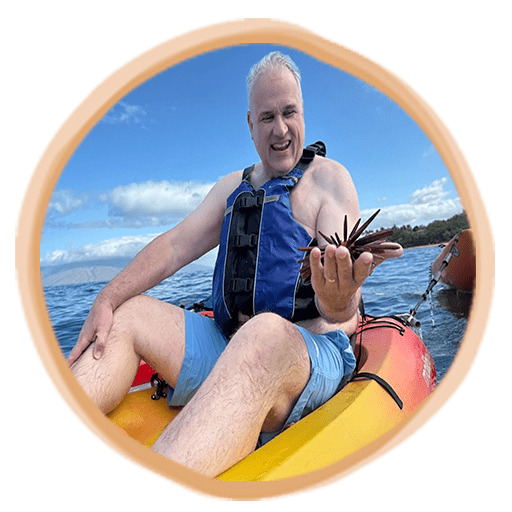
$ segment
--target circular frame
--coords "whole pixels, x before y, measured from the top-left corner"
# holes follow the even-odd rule
[[[494,233],[489,212],[476,177],[464,152],[453,133],[432,105],[413,87],[396,72],[364,54],[292,21],[276,19],[232,19],[198,27],[171,37],[139,53],[108,74],[80,101],[59,126],[44,148],[33,169],[21,200],[16,223],[16,263],[15,282],[25,325],[38,360],[52,386],[68,409],[85,428],[111,451],[135,466],[198,496],[214,499],[280,499],[320,490],[339,483],[384,457],[412,438],[440,413],[465,383],[480,353],[490,322],[494,299]],[[353,75],[376,87],[399,105],[415,120],[432,142],[442,157],[455,184],[471,226],[475,232],[477,271],[473,303],[465,334],[457,355],[443,380],[430,397],[408,418],[381,438],[349,457],[322,470],[276,482],[221,482],[202,476],[151,451],[124,435],[102,414],[77,384],[58,346],[46,307],[39,271],[40,239],[45,213],[54,188],[68,160],[85,136],[113,105],[134,88],[163,70],[202,53],[232,46],[253,43],[270,43],[292,47]]]

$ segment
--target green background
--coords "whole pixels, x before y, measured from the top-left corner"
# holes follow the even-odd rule
[[[130,57],[163,39],[196,26],[226,18],[288,18],[372,56],[402,75],[433,104],[458,138],[473,167],[492,214],[495,230],[504,216],[502,195],[510,182],[510,156],[505,157],[505,136],[511,132],[505,116],[511,113],[506,68],[510,64],[508,14],[498,2],[488,1],[475,7],[465,2],[380,2],[309,4],[282,7],[273,2],[259,2],[254,8],[196,2],[190,4],[190,14],[173,2],[97,2],[79,3],[48,1],[35,4],[20,3],[2,8],[2,97],[4,101],[2,173],[8,192],[4,197],[6,232],[12,233],[13,219],[31,169],[50,136],[74,105],[104,76]],[[14,500],[24,511],[45,504],[57,510],[115,507],[132,510],[184,505],[202,505],[203,501],[129,465],[103,447],[73,418],[50,386],[37,361],[22,322],[19,306],[9,280],[10,300],[4,304],[4,391],[2,418],[2,461],[8,473],[3,478],[3,501]],[[506,377],[508,340],[497,320],[500,307],[496,305],[484,348],[467,383],[434,422],[396,452],[344,482],[326,490],[268,506],[332,506],[339,510],[379,507],[407,510],[490,507],[501,500],[509,460],[505,448],[510,445],[504,411],[510,402]],[[209,506],[226,506],[206,501]]]

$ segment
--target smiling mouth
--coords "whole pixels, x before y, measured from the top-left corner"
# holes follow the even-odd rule
[[[285,142],[272,144],[271,147],[274,151],[284,151],[288,149],[291,143],[291,141],[287,141]]]

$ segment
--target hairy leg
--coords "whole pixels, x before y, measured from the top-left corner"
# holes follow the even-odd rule
[[[106,414],[114,409],[121,401],[129,390],[137,371],[141,358],[162,374],[171,386],[175,385],[182,365],[185,347],[184,332],[184,314],[182,309],[147,296],[141,295],[128,300],[115,311],[112,328],[102,357],[97,360],[92,357],[92,344],[73,365],[72,370],[80,384],[98,407]]]
[[[190,402],[162,434],[153,446],[154,450],[192,469],[210,476],[216,476],[253,451],[262,428],[266,431],[275,431],[281,429],[309,379],[310,373],[310,362],[306,347],[300,332],[289,322],[273,314],[262,314],[253,318],[239,330],[230,342],[207,379]]]

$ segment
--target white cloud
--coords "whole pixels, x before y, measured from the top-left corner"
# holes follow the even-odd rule
[[[373,230],[383,228],[389,228],[394,225],[398,226],[409,225],[413,226],[420,225],[425,225],[435,220],[444,220],[462,212],[463,208],[459,198],[448,198],[449,192],[445,190],[445,186],[448,182],[447,178],[442,178],[433,182],[429,185],[415,191],[411,195],[408,203],[384,207],[369,228]],[[361,212],[361,218],[364,220],[374,213],[375,209],[366,209]]]
[[[109,214],[113,216],[132,218],[142,218],[167,216],[179,217],[187,214],[197,207],[211,189],[215,183],[185,182],[150,181],[142,183],[135,183],[125,186],[119,186],[105,196],[109,206]]]
[[[128,103],[121,101],[110,109],[108,113],[103,117],[102,122],[109,124],[118,124],[141,123],[147,114],[146,110],[142,106],[126,104]]]
[[[123,227],[137,228],[147,226],[157,227],[183,216],[193,210],[202,200],[212,187],[213,183],[149,181],[119,187],[102,195],[101,200],[109,205],[110,217],[103,221],[92,221],[74,225],[68,224],[60,227],[76,228]],[[447,178],[442,178],[412,193],[407,203],[384,207],[370,226],[371,230],[406,225],[425,225],[434,220],[446,219],[462,212],[463,208],[459,198],[448,198],[449,192],[444,188],[448,183]],[[61,264],[74,262],[123,257],[131,258],[157,235],[142,235],[113,238],[75,248],[59,249],[46,253],[41,260],[41,265]],[[64,214],[81,207],[86,203],[86,198],[69,191],[62,191],[51,199],[54,211]],[[360,212],[364,222],[376,209],[366,209]],[[207,258],[209,264],[213,263],[213,258],[210,254]]]
[[[70,263],[89,262],[100,260],[106,260],[118,258],[124,258],[131,259],[156,237],[161,233],[136,236],[125,236],[117,238],[113,238],[93,243],[86,244],[77,248],[59,249],[46,253],[40,260],[41,266],[61,265]],[[217,254],[217,247],[197,260],[197,263],[208,266],[213,268]]]
[[[84,208],[88,202],[88,196],[85,194],[81,194],[69,189],[63,189],[57,191],[53,194],[48,207],[48,213],[50,214],[66,215],[73,211]]]
[[[444,190],[444,186],[447,182],[447,177],[435,181],[431,184],[413,192],[410,197],[410,203],[414,205],[429,204],[436,204],[442,202],[443,198],[447,196],[448,192]]]
[[[203,183],[195,181],[184,182],[154,181],[148,181],[117,187],[113,190],[90,196],[79,194],[71,190],[60,190],[55,192],[49,204],[46,227],[61,229],[126,228],[136,228],[166,226],[173,224],[187,215],[199,205],[215,183]],[[64,219],[66,215],[79,209],[83,209],[94,204],[108,205],[108,217],[104,219],[68,222]]]
[[[132,236],[126,236],[118,238],[107,239],[96,243],[89,243],[77,248],[63,249],[54,250],[45,254],[40,261],[41,265],[52,265],[113,258],[132,258],[145,246],[159,234],[148,234],[150,235]]]
[[[423,157],[426,158],[431,157],[429,156],[433,155],[437,154],[437,151],[434,145],[431,145],[428,149],[423,152]]]

